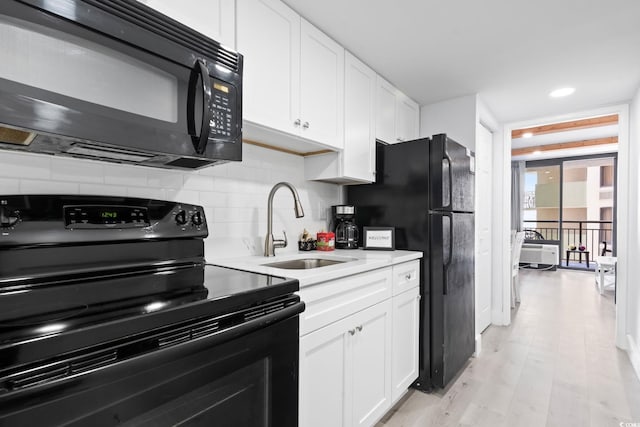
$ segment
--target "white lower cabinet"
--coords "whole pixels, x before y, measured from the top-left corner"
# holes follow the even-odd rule
[[[305,427],[348,426],[371,426],[391,407],[391,300],[386,300],[306,335],[300,339],[300,425]]]
[[[420,300],[419,287],[414,288],[393,297],[393,322],[392,345],[393,349],[392,356],[392,403],[396,402],[403,396],[407,389],[418,376],[419,358],[419,305]]]
[[[418,374],[419,280],[420,263],[416,260],[303,288],[298,293],[307,306],[300,319],[299,421],[300,427],[369,427],[374,425],[406,391]]]

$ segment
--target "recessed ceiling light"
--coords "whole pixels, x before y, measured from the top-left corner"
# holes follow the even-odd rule
[[[549,96],[554,98],[563,97],[573,94],[575,92],[575,88],[571,87],[563,87],[565,88],[560,88],[553,91],[549,94]]]
[[[539,150],[534,151],[532,154],[537,155],[541,154],[541,151]]]
[[[522,137],[525,138],[530,138],[534,135],[533,134],[532,132],[526,132],[522,134]]]
[[[550,174],[550,172],[551,171],[547,170],[546,169],[545,174]]]

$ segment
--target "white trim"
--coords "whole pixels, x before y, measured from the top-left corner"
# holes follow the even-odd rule
[[[640,348],[631,335],[627,335],[628,346],[627,351],[629,358],[637,376],[640,380]]]
[[[494,144],[495,148],[493,161],[494,175],[493,179],[494,221],[492,225],[493,265],[492,274],[493,279],[492,318],[492,323],[496,325],[509,325],[511,320],[510,301],[510,280],[511,276],[510,267],[510,201],[511,188],[510,171],[511,144],[510,129],[504,128],[494,134]]]
[[[506,124],[504,131],[504,150],[506,154],[505,163],[506,167],[502,169],[503,177],[497,176],[496,192],[504,191],[503,221],[494,228],[494,233],[502,232],[502,236],[509,235],[510,223],[509,219],[510,207],[510,188],[509,169],[511,154],[511,131],[515,129],[535,126],[550,123],[574,120],[582,118],[613,114],[619,114],[618,157],[617,229],[617,250],[618,262],[616,318],[616,329],[615,342],[619,348],[626,349],[628,344],[626,323],[627,313],[627,288],[629,281],[629,243],[628,234],[623,230],[628,230],[631,207],[629,201],[630,192],[635,186],[630,185],[629,178],[633,160],[630,155],[629,128],[629,104],[620,104],[567,114],[534,119]],[[509,242],[504,243],[501,264],[496,251],[496,258],[501,269],[503,300],[510,290],[510,283],[508,279],[509,267],[506,255],[510,251]],[[508,304],[502,306],[502,312],[495,315],[508,320],[506,324],[510,324],[510,310]],[[625,183],[621,189],[620,182]],[[498,176],[500,171],[496,169]]]
[[[475,358],[479,357],[481,353],[482,347],[482,335],[480,334],[476,334],[475,337],[475,351],[473,355],[471,355]]]

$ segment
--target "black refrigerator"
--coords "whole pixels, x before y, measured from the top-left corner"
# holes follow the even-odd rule
[[[474,241],[474,191],[475,153],[442,134],[428,138],[389,145],[381,143],[377,144],[376,183],[347,187],[347,203],[356,206],[356,222],[359,227],[368,226],[395,227],[396,249],[416,250],[424,253],[421,263],[420,338],[420,362],[419,377],[413,386],[424,391],[444,387],[463,367],[475,350]]]

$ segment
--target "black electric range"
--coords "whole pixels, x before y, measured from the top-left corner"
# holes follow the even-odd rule
[[[202,207],[172,202],[131,198],[41,195],[0,197],[0,405],[0,425],[32,425],[44,422],[48,425],[163,425],[296,426],[297,422],[298,318],[305,306],[294,293],[298,288],[297,280],[258,274],[205,264],[203,240],[209,232]]]

